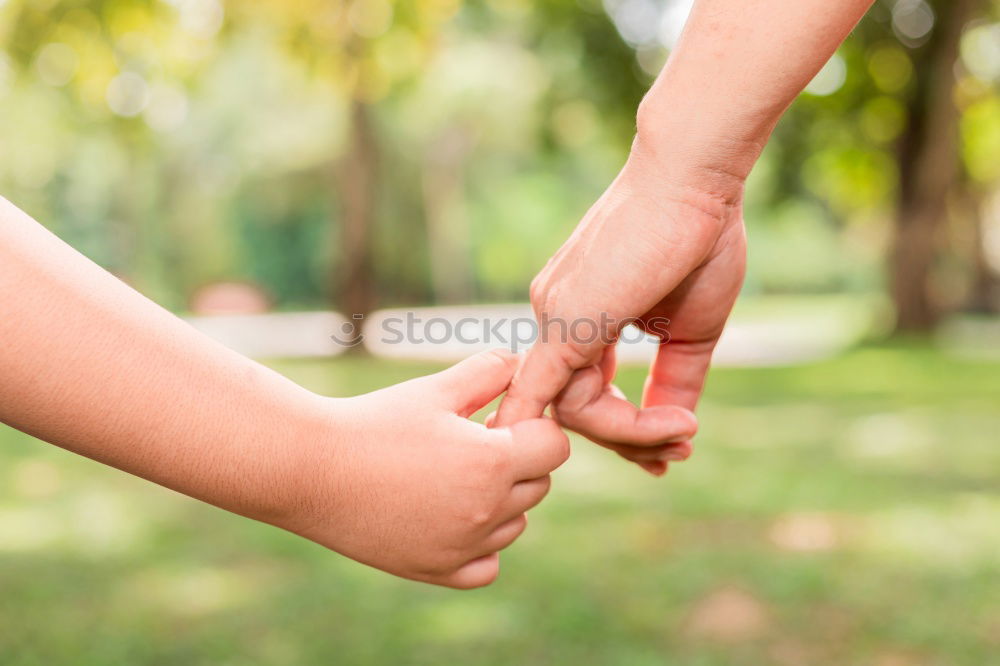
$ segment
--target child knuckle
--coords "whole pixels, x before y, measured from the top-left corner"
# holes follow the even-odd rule
[[[467,521],[473,528],[481,528],[487,526],[493,521],[494,513],[492,507],[480,506],[472,509],[468,512]]]
[[[571,447],[569,439],[564,433],[560,432],[557,447],[558,461],[560,465],[566,462],[569,458],[571,454]]]
[[[482,358],[491,364],[496,366],[498,371],[505,369],[508,366],[517,362],[517,358],[515,354],[509,350],[502,348],[495,348],[482,352]]]
[[[482,453],[477,462],[477,471],[487,480],[501,477],[510,470],[512,463],[509,453],[503,448],[490,443],[482,447]]]
[[[563,431],[555,421],[549,419],[541,420],[542,425],[541,430],[544,440],[552,451],[554,459],[560,464],[564,463],[569,457],[571,449],[569,439]]]

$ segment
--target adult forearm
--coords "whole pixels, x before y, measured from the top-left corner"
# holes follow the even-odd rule
[[[217,344],[99,268],[0,197],[0,420],[42,439],[238,513],[271,521],[289,504],[296,457],[290,454],[322,418],[319,398],[268,369]]]
[[[642,104],[638,115],[639,139],[645,149],[664,161],[686,168],[694,166],[715,177],[708,183],[721,192],[729,190],[746,178],[782,113],[826,62],[872,4],[873,0],[697,0],[678,44]]]

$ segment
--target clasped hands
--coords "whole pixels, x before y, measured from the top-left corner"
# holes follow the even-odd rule
[[[514,542],[526,527],[525,512],[539,503],[550,489],[549,474],[569,457],[569,443],[559,425],[577,432],[658,476],[666,472],[669,462],[687,459],[697,426],[693,414],[714,347],[740,287],[744,270],[745,246],[740,204],[742,181],[726,197],[698,189],[696,179],[683,180],[637,140],[625,168],[531,285],[531,301],[539,321],[606,321],[611,329],[591,342],[568,339],[557,330],[541,337],[523,359],[500,351],[476,355],[443,372],[354,398],[330,399],[325,411],[339,428],[355,423],[339,447],[323,447],[297,475],[305,492],[293,519],[280,519],[279,524],[364,563],[404,577],[461,589],[492,583],[499,571],[499,551]],[[630,321],[663,339],[649,372],[641,407],[636,407],[614,386],[616,322]],[[498,409],[482,426],[467,418],[507,391]]]

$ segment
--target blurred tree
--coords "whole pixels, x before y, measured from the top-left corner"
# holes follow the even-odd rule
[[[989,246],[996,229],[999,210],[993,205],[1000,179],[1000,127],[1000,68],[1000,3],[994,1],[991,7],[972,23],[963,38],[962,49],[963,77],[955,94],[962,111],[960,123],[964,169],[959,189],[960,212],[965,221],[966,237],[970,240],[965,260],[971,267],[972,274],[966,309],[979,313],[1000,313],[1000,263]]]
[[[0,97],[0,181],[7,192],[53,223],[66,239],[168,305],[177,306],[200,284],[219,279],[252,279],[267,287],[280,307],[319,305],[331,297],[342,311],[366,312],[380,303],[523,299],[528,282],[619,168],[633,136],[635,107],[677,36],[687,0],[433,0],[417,3],[383,0],[8,0],[0,5]],[[988,259],[992,214],[974,215],[996,188],[1000,129],[996,66],[997,0],[925,3],[921,0],[881,0],[781,123],[755,175],[747,217],[755,243],[748,291],[875,289],[882,241],[890,234],[890,278],[903,329],[930,325],[969,288],[969,304],[989,308],[996,277]]]
[[[979,19],[989,16],[996,4],[981,0],[926,2],[922,0],[880,0],[780,124],[770,147],[775,172],[765,215],[781,201],[802,196],[818,196],[831,212],[833,223],[842,225],[856,218],[879,218],[881,208],[891,220],[887,273],[899,332],[922,332],[933,328],[947,310],[960,304],[953,280],[943,280],[939,270],[946,257],[948,226],[960,207],[968,219],[980,206],[976,199],[996,185],[996,174],[969,180],[970,161],[984,149],[966,147],[982,145],[993,124],[980,120],[967,122],[960,140],[959,123],[984,114],[969,112],[997,94],[984,81],[972,85],[958,54],[963,33]],[[969,267],[979,266],[973,287],[981,292],[974,299],[980,309],[993,298],[984,293],[992,288],[993,278],[980,250],[978,257],[965,259]],[[977,88],[978,102],[963,101],[959,84]],[[948,204],[964,200],[962,207]]]
[[[986,195],[978,185],[966,176],[959,184],[958,206],[960,214],[966,222],[967,236],[970,240],[966,259],[971,269],[971,282],[968,295],[964,305],[967,311],[978,314],[995,314],[1000,312],[1000,276],[990,262],[986,242],[989,231],[987,227]]]
[[[334,3],[311,0],[292,2],[243,2],[237,17],[256,23],[263,4],[270,23],[279,25],[289,49],[346,97],[349,108],[345,147],[332,166],[333,187],[341,213],[339,297],[339,307],[347,313],[366,315],[376,306],[380,289],[375,244],[380,232],[382,183],[388,181],[381,169],[383,139],[376,107],[401,88],[411,84],[434,53],[442,27],[460,8],[461,0],[432,0],[418,4],[383,0],[349,0]],[[451,194],[429,185],[424,188],[433,263],[443,266],[468,266],[467,247],[449,248],[446,242],[454,236],[435,234],[440,219],[446,214],[438,200]],[[462,275],[452,281],[461,285]],[[435,160],[428,161],[432,173]],[[440,295],[446,295],[438,283]]]
[[[897,331],[929,331],[937,324],[942,312],[932,295],[932,273],[947,216],[948,197],[956,192],[961,168],[958,131],[959,112],[954,102],[955,74],[961,36],[967,23],[984,4],[980,0],[940,0],[932,4],[935,19],[925,44],[913,49],[914,83],[906,101],[907,124],[898,146],[899,182],[894,238],[891,254],[892,294],[897,313]]]
[[[166,31],[165,8],[161,3],[106,0],[29,2],[13,0],[4,7],[3,46],[21,77],[30,81],[24,88],[26,100],[21,98],[22,112],[40,112],[43,104],[52,109],[51,115],[44,115],[48,133],[62,135],[61,146],[32,146],[38,155],[49,149],[49,171],[32,184],[38,189],[48,187],[56,192],[69,185],[57,176],[82,158],[102,159],[106,168],[129,176],[130,186],[102,199],[97,191],[84,198],[90,205],[61,217],[65,235],[92,249],[108,268],[134,280],[141,271],[146,281],[144,287],[163,299],[167,296],[161,288],[165,263],[155,244],[159,205],[150,196],[153,176],[141,156],[151,150],[149,127],[139,117],[142,99],[150,92],[139,71],[147,67],[149,46],[162,43]],[[114,238],[114,242],[89,243],[85,222]],[[28,159],[10,165],[14,172],[31,167]],[[172,181],[168,172],[163,180],[167,187]],[[72,199],[72,192],[58,199]],[[82,170],[95,168],[81,163]]]

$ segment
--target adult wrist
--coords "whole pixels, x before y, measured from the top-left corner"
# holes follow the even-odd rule
[[[658,82],[642,102],[637,112],[637,131],[631,155],[646,168],[654,170],[670,181],[713,196],[730,205],[741,201],[745,182],[769,137],[774,123],[761,118],[752,119],[721,115],[718,108],[708,99],[698,99],[697,92],[684,94]]]
[[[635,190],[640,190],[653,199],[663,198],[693,206],[713,218],[724,222],[742,202],[747,171],[739,170],[722,154],[713,154],[710,141],[698,139],[683,132],[659,126],[639,125],[622,177]]]

